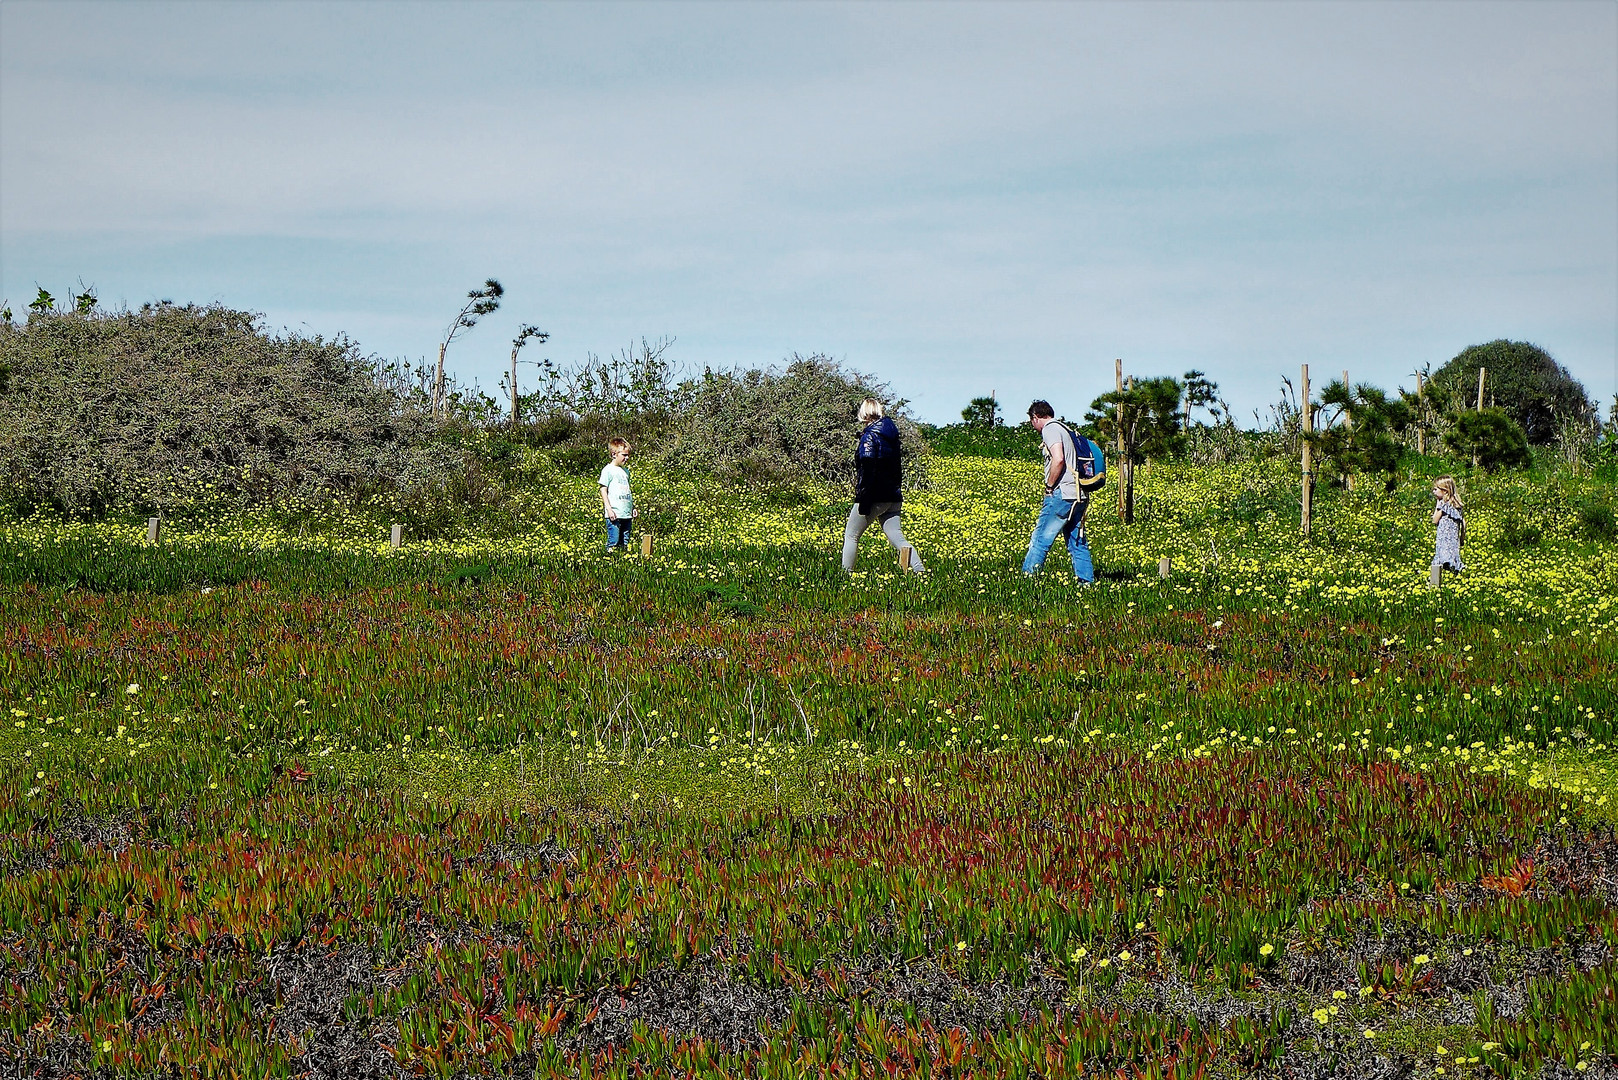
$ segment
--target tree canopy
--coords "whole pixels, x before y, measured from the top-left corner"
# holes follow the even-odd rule
[[[1479,368],[1486,368],[1485,404],[1495,402],[1519,425],[1530,444],[1543,445],[1552,442],[1563,419],[1588,417],[1594,409],[1582,384],[1542,348],[1531,343],[1501,339],[1469,347],[1432,374],[1431,390],[1441,398],[1440,409],[1457,412],[1474,406]]]
[[[1382,476],[1387,489],[1392,490],[1396,481],[1401,448],[1394,435],[1410,425],[1414,413],[1404,401],[1390,397],[1381,389],[1365,382],[1349,387],[1340,380],[1333,380],[1322,392],[1320,403],[1323,408],[1336,408],[1337,424],[1327,423],[1321,430],[1306,436],[1320,455],[1324,469],[1346,478],[1356,470]]]

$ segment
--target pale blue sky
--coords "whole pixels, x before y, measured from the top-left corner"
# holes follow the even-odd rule
[[[951,420],[969,397],[996,388],[1015,417],[1036,394],[1074,415],[1111,384],[1114,356],[1140,376],[1206,369],[1244,415],[1265,405],[1299,364],[1392,386],[1472,343],[1505,336],[1543,344],[1606,402],[1618,386],[1618,3],[649,4],[204,2],[168,3],[0,2],[0,291],[19,312],[41,284],[60,296],[84,280],[110,303],[214,300],[264,313],[272,326],[348,335],[383,357],[429,357],[466,290],[495,275],[508,287],[505,306],[451,349],[451,368],[493,391],[518,322],[535,322],[554,336],[527,354],[569,363],[645,336],[675,335],[674,359],[690,367],[770,364],[793,352],[824,351],[888,379],[926,419]]]

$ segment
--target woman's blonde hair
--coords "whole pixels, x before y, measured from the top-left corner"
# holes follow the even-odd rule
[[[1458,509],[1463,506],[1458,495],[1456,483],[1453,476],[1445,475],[1435,481],[1433,487],[1439,498]]]
[[[883,417],[885,413],[884,406],[879,402],[870,398],[865,398],[859,408],[858,416],[860,423],[868,423]]]

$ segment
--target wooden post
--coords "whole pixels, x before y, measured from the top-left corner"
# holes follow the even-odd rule
[[[902,572],[910,572],[912,568],[912,549],[909,545],[900,547],[898,554],[899,566]]]
[[[1480,367],[1478,383],[1476,410],[1480,413],[1484,407],[1484,393],[1486,372],[1486,368]]]
[[[398,550],[402,548],[404,526],[401,524],[396,523],[392,525],[390,542],[392,550]]]
[[[435,420],[442,420],[442,415],[444,381],[445,377],[444,368],[447,343],[441,343],[435,372],[432,399],[433,416]]]
[[[1120,398],[1116,406],[1115,417],[1116,434],[1115,443],[1115,457],[1122,478],[1124,465],[1123,436],[1124,410],[1121,399],[1124,389],[1122,361],[1119,357],[1115,362],[1115,379],[1116,391]],[[1124,484],[1120,483],[1118,487],[1118,511],[1120,519],[1124,518],[1126,511],[1126,498],[1124,490]]]
[[[642,535],[641,542],[641,554],[643,558],[650,558],[653,550],[653,538],[651,534],[647,533]]]
[[[1430,568],[1429,583],[1429,588],[1439,588],[1441,583],[1443,568],[1441,564],[1436,563]]]
[[[161,519],[159,515],[148,519],[147,526],[147,543],[155,545],[160,542],[161,526]]]
[[[1301,379],[1301,414],[1300,423],[1302,484],[1301,489],[1301,533],[1306,540],[1310,535],[1312,522],[1312,447],[1308,438],[1313,432],[1313,418],[1308,364],[1303,364]]]
[[[1170,557],[1165,557],[1160,558],[1158,568],[1160,580],[1169,580],[1172,566]]]
[[[1417,407],[1417,447],[1418,455],[1425,455],[1424,438],[1424,379],[1421,372],[1416,372],[1416,378],[1418,391],[1417,396],[1418,400]]]
[[[511,353],[510,389],[511,395],[511,424],[514,430],[518,423],[517,357],[520,346],[514,346]]]
[[[1132,524],[1134,520],[1134,494],[1135,476],[1134,467],[1130,454],[1126,453],[1121,458],[1124,485],[1125,505],[1124,522]],[[1129,376],[1126,380],[1126,390],[1132,394],[1135,386],[1134,376]]]
[[[1345,390],[1345,395],[1352,401],[1352,393],[1349,388],[1349,373],[1345,368],[1342,372],[1342,379]],[[1353,477],[1351,469],[1344,472],[1345,490],[1353,491]],[[1352,429],[1352,414],[1345,409],[1343,414],[1345,427]]]

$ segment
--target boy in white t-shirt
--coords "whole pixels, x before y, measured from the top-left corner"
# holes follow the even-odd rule
[[[608,444],[611,461],[603,468],[598,481],[602,499],[607,532],[606,545],[608,551],[621,547],[627,550],[635,512],[627,465],[631,451],[629,443],[624,438],[612,438]]]

